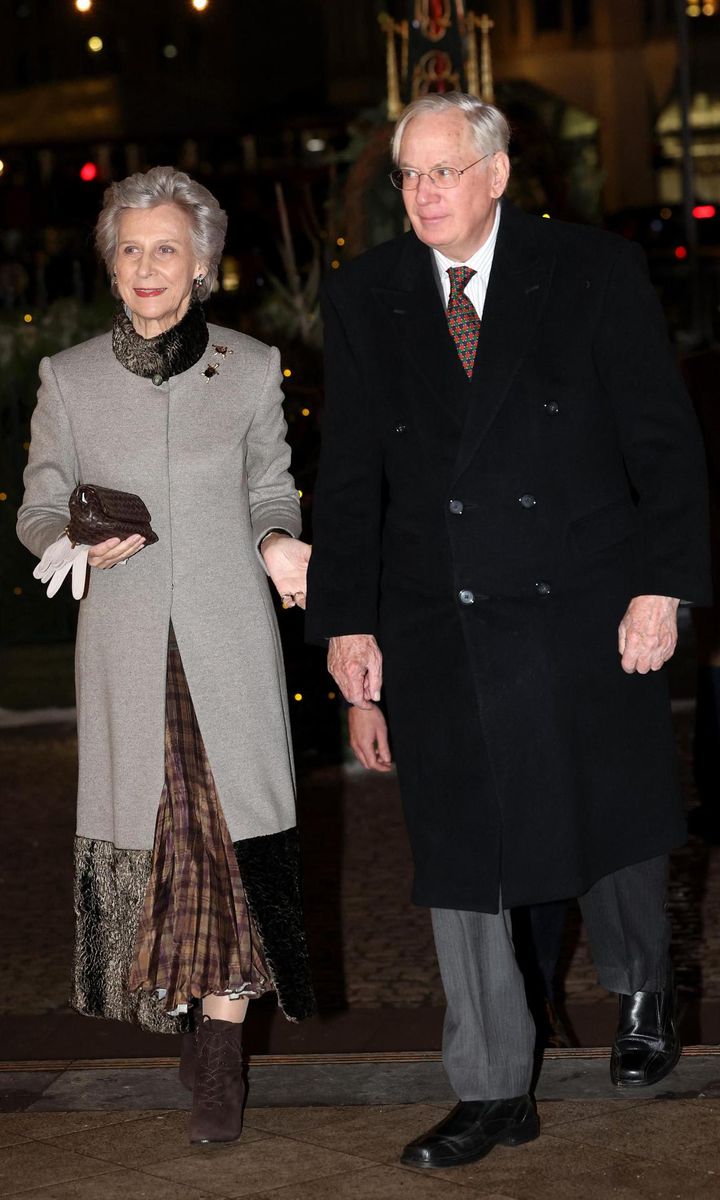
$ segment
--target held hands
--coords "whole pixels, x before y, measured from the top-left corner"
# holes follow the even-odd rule
[[[620,623],[618,631],[618,645],[623,670],[628,673],[637,672],[641,674],[659,670],[672,656],[677,642],[677,612],[679,600],[669,597],[648,595],[633,597]]]
[[[374,636],[366,634],[355,634],[330,638],[328,656],[328,670],[339,687],[348,702],[360,709],[368,710],[373,707],[372,701],[380,701],[382,681],[382,655]]]
[[[307,569],[312,550],[311,546],[288,535],[272,531],[261,542],[260,551],[271,579],[281,597],[283,608],[288,609],[296,605],[302,609],[306,607]]]
[[[389,772],[392,768],[392,759],[389,746],[387,725],[382,710],[372,703],[369,709],[364,709],[354,706],[348,711],[348,726],[350,745],[356,757],[363,767],[380,772]]]

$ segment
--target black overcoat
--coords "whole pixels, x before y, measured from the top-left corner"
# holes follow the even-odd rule
[[[665,672],[627,675],[621,670],[616,629],[631,597],[642,594],[667,595],[698,603],[710,602],[705,469],[699,433],[673,361],[661,314],[639,248],[605,232],[527,216],[504,201],[472,382],[467,380],[450,337],[430,251],[411,232],[363,255],[333,276],[325,288],[326,394],[322,455],[314,508],[314,546],[309,579],[308,636],[313,642],[349,633],[375,633],[384,656],[384,680],[400,783],[415,863],[414,899],[419,904],[491,912],[510,906],[578,895],[610,871],[665,853],[685,840]]]

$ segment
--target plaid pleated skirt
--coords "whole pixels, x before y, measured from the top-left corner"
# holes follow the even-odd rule
[[[170,625],[167,666],[165,744],[165,780],[157,817],[151,873],[136,938],[128,988],[154,992],[167,1012],[184,1011],[189,1004],[207,994],[255,997],[272,988],[261,945],[249,914],[240,873],[198,724],[174,632]]]

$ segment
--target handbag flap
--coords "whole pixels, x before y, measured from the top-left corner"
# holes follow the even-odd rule
[[[151,519],[149,511],[140,497],[135,494],[94,485],[80,485],[77,490],[80,512],[94,508],[99,509],[106,521],[133,522],[149,524]]]

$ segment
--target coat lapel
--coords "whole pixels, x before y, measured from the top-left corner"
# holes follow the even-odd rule
[[[535,222],[504,201],[484,310],[473,376],[472,400],[469,406],[454,471],[455,479],[467,468],[500,409],[522,362],[548,296],[555,260],[555,252],[539,246],[535,233]]]
[[[397,343],[411,373],[418,381],[418,396],[423,396],[436,409],[439,405],[462,427],[471,390],[449,331],[442,297],[433,269],[431,251],[411,234],[407,239],[401,260],[387,287],[373,289],[376,300],[385,310],[389,324],[389,336]]]

